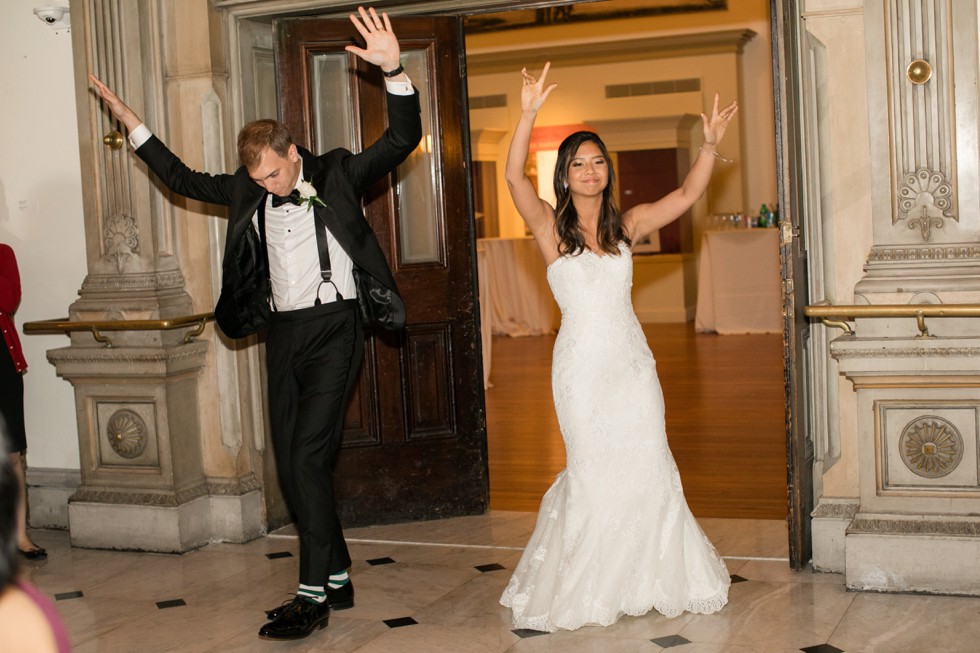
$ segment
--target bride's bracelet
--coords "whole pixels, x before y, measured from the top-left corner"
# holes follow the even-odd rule
[[[723,156],[719,154],[717,150],[710,152],[714,157],[725,163],[734,163],[734,161]],[[699,146],[699,151],[704,152],[703,147],[703,143],[702,146]]]

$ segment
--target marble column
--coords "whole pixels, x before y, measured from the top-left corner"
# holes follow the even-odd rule
[[[86,332],[73,333],[70,346],[48,352],[58,374],[74,385],[80,449],[81,483],[69,502],[69,528],[74,546],[182,552],[215,540],[246,541],[263,533],[265,526],[260,479],[253,470],[261,467],[263,440],[261,394],[256,395],[258,371],[254,349],[224,341],[212,327],[197,341],[183,343],[184,330],[113,332],[111,347],[105,347]],[[219,48],[212,48],[212,40],[220,40],[220,23],[207,0],[173,3],[156,0],[134,3],[123,0],[84,0],[72,3],[72,28],[84,194],[88,273],[69,312],[71,320],[163,319],[211,310],[218,274],[223,219],[209,214],[209,207],[170,196],[128,148],[110,149],[102,144],[102,136],[121,127],[88,89],[87,73],[93,72],[117,92],[160,137],[175,147],[194,168],[223,169],[226,157],[221,97],[226,79]]]
[[[864,590],[980,594],[980,477],[978,471],[980,440],[980,320],[947,318],[927,320],[928,334],[921,333],[911,318],[858,319],[854,335],[838,337],[830,350],[857,395],[858,504],[818,505],[817,517],[831,517],[831,512],[848,521],[842,540],[846,586]],[[977,9],[975,3],[939,0],[917,3],[864,0],[872,186],[873,243],[862,278],[854,288],[856,304],[923,304],[980,303],[980,232],[977,130]]]

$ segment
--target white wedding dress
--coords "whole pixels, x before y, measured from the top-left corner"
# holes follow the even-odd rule
[[[566,466],[541,501],[536,527],[499,602],[512,609],[514,627],[546,631],[575,629],[587,624],[610,625],[623,615],[642,615],[653,609],[671,618],[685,611],[708,614],[726,605],[730,579],[727,568],[687,507],[676,465],[666,441],[663,398],[654,360],[631,303],[632,257],[628,247],[622,243],[620,256],[596,255],[590,251],[560,258],[548,267],[547,278],[563,315],[553,354],[552,385],[555,406],[566,449]]]

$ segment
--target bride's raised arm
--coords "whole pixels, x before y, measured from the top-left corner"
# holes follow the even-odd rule
[[[625,214],[624,219],[630,231],[630,237],[635,241],[642,238],[678,218],[698,200],[706,189],[711,177],[717,152],[717,147],[724,135],[729,123],[737,112],[738,106],[736,100],[719,111],[719,95],[715,93],[711,117],[702,114],[704,140],[694,163],[681,186],[656,202],[637,205]]]
[[[525,171],[532,130],[538,111],[557,84],[551,84],[545,88],[545,80],[551,63],[546,63],[538,80],[524,68],[522,72],[523,79],[522,94],[522,114],[511,141],[508,153],[505,170],[505,179],[516,208],[532,233],[537,237],[553,230],[554,216],[554,209],[537,195],[537,191]]]

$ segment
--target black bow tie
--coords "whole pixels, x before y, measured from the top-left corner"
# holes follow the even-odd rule
[[[300,193],[298,189],[294,189],[289,195],[285,196],[272,195],[272,207],[278,207],[285,203],[290,203],[296,205],[300,205]]]

